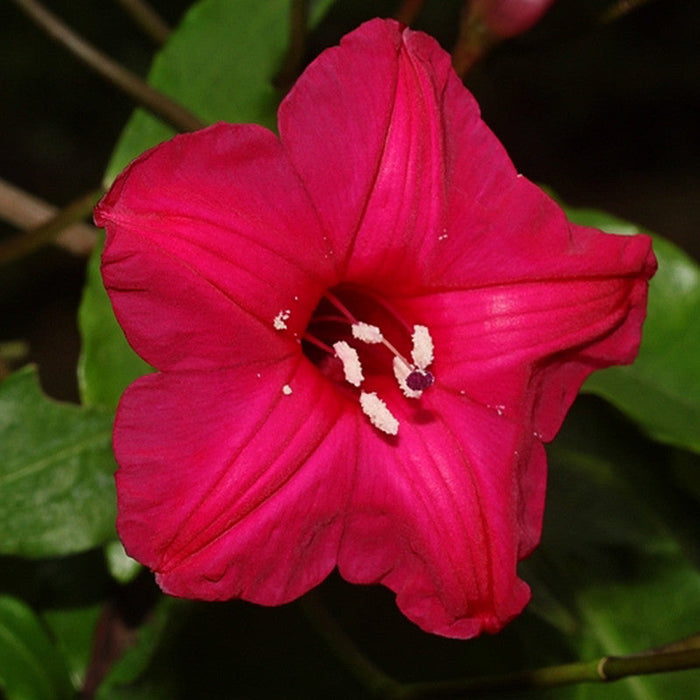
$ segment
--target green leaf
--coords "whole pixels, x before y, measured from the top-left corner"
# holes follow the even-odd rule
[[[115,501],[113,478],[115,467],[111,446],[112,414],[53,401],[42,394],[34,368],[27,367],[10,376],[0,384],[0,443],[3,447],[3,458],[0,462],[0,553],[36,557],[58,556],[84,551],[114,538]]]
[[[282,64],[288,45],[290,0],[203,0],[192,7],[154,62],[149,77],[149,83],[187,107],[205,123],[212,123],[218,120],[239,123],[258,123],[274,130],[279,95],[272,82]],[[143,110],[136,110],[119,141],[107,170],[105,180],[109,184],[129,162],[148,148],[173,136],[173,130]],[[310,19],[311,26],[318,21],[333,1],[324,0],[314,4]]]
[[[93,605],[85,607],[66,608],[46,610],[41,615],[56,640],[56,646],[66,660],[68,666],[73,687],[78,690],[83,687],[95,637],[95,629],[103,609],[103,605]]]
[[[78,321],[82,339],[82,346],[78,366],[78,378],[82,401],[87,406],[115,409],[123,391],[132,381],[150,371],[150,366],[138,357],[128,344],[122,330],[116,320],[100,274],[100,264],[101,246],[97,246],[93,252],[88,265],[86,281],[78,315]]]
[[[17,599],[7,596],[0,596],[0,685],[9,700],[54,700],[73,697],[73,691],[65,664],[40,621],[29,607]]]
[[[553,591],[578,623],[569,637],[582,661],[604,656],[636,653],[681,639],[700,630],[700,574],[685,543],[697,543],[697,520],[675,524],[669,516],[676,492],[668,482],[664,462],[668,457],[668,450],[656,450],[626,437],[622,420],[616,421],[604,404],[591,398],[578,402],[550,449],[550,478],[542,544],[528,563],[548,585],[547,594]],[[693,697],[700,671],[631,678],[608,687],[584,684],[575,690],[577,699],[654,700]],[[552,697],[572,697],[558,690]]]
[[[700,360],[698,356],[700,345],[700,267],[679,248],[659,236],[653,236],[654,250],[660,267],[650,284],[648,314],[644,327],[642,344],[638,358],[632,366],[611,368],[596,373],[585,383],[584,390],[601,395],[634,420],[656,440],[700,452]],[[609,232],[629,234],[639,232],[640,228],[598,211],[567,209],[569,217],[578,223],[595,226]]]

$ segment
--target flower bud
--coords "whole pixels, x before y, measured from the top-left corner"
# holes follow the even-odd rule
[[[510,38],[524,33],[537,23],[554,2],[554,0],[473,0],[470,7],[470,14],[479,17],[491,35],[499,39]]]

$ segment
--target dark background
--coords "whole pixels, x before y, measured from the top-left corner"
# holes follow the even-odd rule
[[[468,77],[467,84],[480,102],[485,120],[502,140],[519,170],[531,179],[548,185],[570,204],[602,208],[670,238],[700,258],[700,3],[693,0],[654,0],[612,24],[602,25],[598,19],[611,0],[558,0],[545,18],[531,33],[497,47]],[[99,184],[111,150],[132,108],[131,103],[43,34],[10,2],[3,1],[0,5],[0,177],[61,207]],[[39,363],[43,388],[58,398],[77,399],[74,367],[80,346],[75,321],[86,262],[49,246],[18,263],[0,268],[0,340],[27,339],[30,361]],[[155,47],[112,0],[46,0],[46,5],[104,51],[142,76],[146,74]],[[327,19],[310,38],[309,58],[372,15],[390,15],[399,3],[367,0],[339,0]],[[415,26],[434,34],[448,50],[453,43],[461,1],[429,0]],[[191,3],[184,0],[153,0],[153,5],[173,25]],[[0,225],[0,236],[16,233],[11,227]]]

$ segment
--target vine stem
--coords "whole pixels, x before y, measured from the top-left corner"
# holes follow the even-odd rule
[[[55,237],[61,232],[80,221],[91,213],[95,205],[105,191],[100,188],[82,196],[61,210],[56,212],[46,221],[35,227],[28,230],[21,234],[0,242],[0,265],[5,264],[26,255]],[[5,214],[4,204],[12,199],[12,193],[18,190],[0,180],[0,213]],[[27,201],[35,203],[40,200],[27,196]],[[81,236],[85,236],[85,231],[81,231]],[[15,201],[12,206],[16,208],[17,204]],[[95,240],[94,234],[90,237]],[[85,227],[94,231],[91,227]]]
[[[512,691],[541,690],[581,683],[606,683],[634,676],[700,668],[700,648],[693,649],[661,651],[625,656],[610,656],[587,662],[579,662],[508,674],[488,676],[473,679],[405,684],[392,697],[398,700],[436,700],[450,698],[500,697],[501,692]]]
[[[635,10],[648,3],[653,0],[616,0],[603,14],[601,17],[601,23],[605,24],[613,22],[619,19],[625,15]]]
[[[205,124],[184,107],[157,90],[115,61],[94,47],[43,6],[38,0],[10,0],[17,6],[45,32],[89,67],[121,90],[137,103],[147,109],[179,131],[192,131],[203,128]]]
[[[426,0],[404,0],[394,15],[394,18],[406,25],[410,26],[415,21],[421,10]]]
[[[289,46],[285,61],[274,80],[275,86],[284,94],[288,93],[299,74],[306,50],[307,34],[308,0],[291,0],[289,15]]]
[[[0,219],[24,230],[37,228],[58,213],[58,209],[52,205],[16,186],[0,178]],[[93,249],[96,241],[97,229],[91,225],[81,222],[70,224],[51,241],[75,255],[87,257]]]
[[[480,17],[470,11],[471,7],[469,2],[466,2],[462,9],[459,22],[458,36],[452,52],[452,64],[458,76],[463,79],[476,63],[499,41],[490,34]]]
[[[390,700],[437,700],[449,698],[502,697],[503,692],[512,691],[541,690],[579,683],[606,683],[634,676],[700,668],[700,634],[655,649],[624,656],[606,656],[595,660],[565,664],[518,672],[446,681],[404,683],[388,675],[368,659],[341,627],[315,593],[311,592],[301,599],[302,609],[317,632],[354,677],[375,697]]]
[[[309,621],[317,633],[326,643],[351,674],[375,697],[382,698],[401,697],[397,694],[402,688],[402,684],[387,674],[372,662],[351,639],[334,618],[315,592],[311,591],[300,599],[301,608]]]
[[[119,5],[131,16],[134,21],[156,44],[161,45],[165,44],[171,32],[170,28],[149,3],[144,0],[116,0]]]

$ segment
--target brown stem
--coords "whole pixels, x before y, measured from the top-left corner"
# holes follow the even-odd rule
[[[38,227],[57,214],[58,209],[50,204],[0,178],[0,219],[12,224],[23,230],[32,229]],[[96,241],[97,229],[90,225],[83,223],[75,223],[69,225],[55,237],[52,242],[62,247],[75,255],[87,257],[94,247]]]
[[[653,0],[617,0],[601,15],[601,23],[606,24],[616,21],[625,15],[635,10],[648,3]]]
[[[410,26],[415,21],[421,10],[426,0],[404,0],[394,15],[394,18],[403,23]]]
[[[292,86],[299,74],[306,50],[308,6],[308,0],[292,0],[290,7],[289,22],[289,46],[285,61],[274,81],[275,86],[279,89],[281,93],[286,94]]]
[[[605,683],[640,675],[696,669],[700,667],[700,634],[681,642],[641,653],[618,657],[611,656],[592,661],[567,664],[508,674],[461,680],[403,684],[395,697],[404,700],[436,700],[440,698],[453,698],[502,697],[503,692],[514,691],[540,690],[581,683]]]
[[[0,265],[5,264],[26,255],[53,238],[60,232],[89,215],[104,191],[101,189],[87,193],[61,210],[46,222],[15,237],[0,242]],[[3,187],[3,195],[7,194],[7,189]]]
[[[167,24],[146,0],[116,0],[142,30],[158,45],[163,45],[169,37],[171,30]]]
[[[608,656],[593,660],[502,674],[446,681],[404,683],[392,678],[368,659],[343,630],[313,591],[300,600],[309,621],[339,659],[371,695],[388,700],[428,700],[489,697],[500,698],[507,692],[514,691],[540,690],[581,683],[606,683],[633,676],[700,668],[700,634],[660,647],[625,656]]]
[[[496,39],[490,34],[477,13],[470,12],[470,3],[466,2],[461,15],[458,37],[452,53],[452,63],[456,73],[463,79],[478,60],[494,46]]]
[[[336,656],[365,688],[370,694],[379,698],[389,698],[398,697],[403,686],[380,669],[369,659],[363,653],[344,631],[320,600],[317,593],[309,592],[300,600],[301,606],[307,618],[321,638],[327,643]]]
[[[202,128],[206,125],[185,108],[148,84],[94,47],[77,34],[36,0],[11,0],[51,37],[67,49],[92,69],[119,88],[135,101],[172,126],[179,131],[192,131]]]

